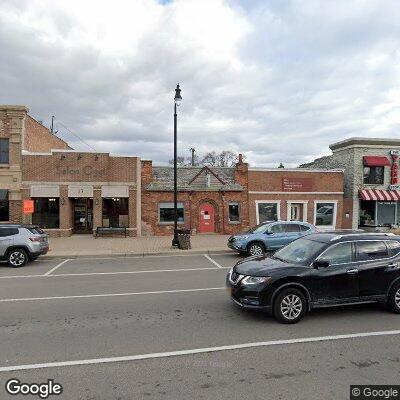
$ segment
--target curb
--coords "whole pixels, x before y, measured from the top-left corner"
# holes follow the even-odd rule
[[[47,254],[39,259],[46,260],[56,259],[63,258],[73,259],[86,258],[112,258],[116,257],[121,258],[125,257],[142,258],[154,256],[184,256],[210,254],[216,255],[231,254],[237,254],[232,250],[211,249],[197,250],[180,250],[176,249],[175,251],[153,252],[141,253],[134,252],[108,253],[101,253],[79,254],[72,255],[70,254],[53,254],[55,255]]]

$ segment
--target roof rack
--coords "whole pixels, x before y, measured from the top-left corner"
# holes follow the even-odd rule
[[[370,232],[372,233],[354,233],[342,235],[336,235],[329,240],[332,241],[340,239],[344,237],[355,236],[395,236],[395,234],[390,232],[378,232],[374,233]]]

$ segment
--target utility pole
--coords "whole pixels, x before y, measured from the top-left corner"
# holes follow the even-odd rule
[[[54,120],[55,116],[52,116],[51,123],[51,127],[50,129],[51,133],[54,133]]]
[[[191,155],[191,166],[195,166],[195,148],[191,148],[190,150],[192,154]]]

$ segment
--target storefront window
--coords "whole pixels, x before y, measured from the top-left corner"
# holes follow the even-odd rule
[[[129,227],[129,217],[128,202],[128,198],[103,198],[103,227]]]
[[[377,202],[377,218],[378,224],[379,226],[386,225],[394,225],[396,222],[396,203],[394,202]]]
[[[364,169],[364,184],[383,184],[384,182],[384,167],[382,166],[377,166],[371,167],[365,166]]]
[[[52,229],[59,228],[59,198],[34,198],[34,212],[32,215],[32,223],[39,226],[43,228],[47,228]]]
[[[239,207],[239,203],[235,202],[231,202],[233,203],[229,203],[229,222],[239,222],[240,220],[240,214]]]
[[[168,203],[159,203],[159,222],[162,223],[173,223],[174,221],[174,203]],[[184,208],[183,203],[179,202],[181,203],[177,203],[178,221],[178,223],[183,223],[184,221]]]
[[[362,226],[375,226],[376,222],[375,221],[375,211],[376,203],[375,201],[371,201],[361,200],[360,203],[360,216],[359,225]]]
[[[334,226],[335,224],[335,212],[336,204],[334,203],[324,203],[320,202],[322,203],[316,203],[315,206],[315,225],[318,226]]]
[[[0,221],[9,221],[9,205],[8,194],[8,190],[4,189],[0,189]]]
[[[276,221],[279,219],[278,212],[278,203],[262,202],[261,202],[257,204],[258,218],[258,223],[261,223],[267,221]]]

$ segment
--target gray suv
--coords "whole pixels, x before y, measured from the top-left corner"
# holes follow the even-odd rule
[[[0,224],[0,260],[6,260],[11,267],[20,267],[24,265],[29,261],[34,261],[41,255],[46,254],[49,248],[48,235],[41,230],[38,226],[32,225],[6,224]]]

